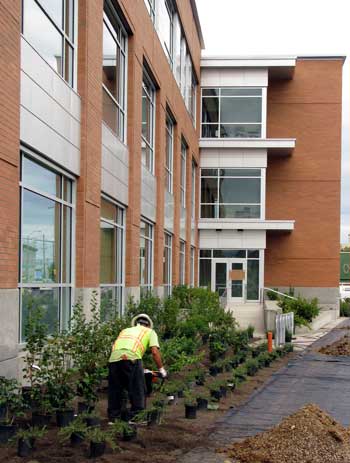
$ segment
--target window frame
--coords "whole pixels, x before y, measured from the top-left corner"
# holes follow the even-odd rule
[[[181,152],[180,173],[180,197],[181,205],[185,210],[186,208],[186,192],[187,170],[187,159],[188,147],[184,139],[182,137],[181,142]]]
[[[125,145],[127,142],[127,76],[128,71],[127,67],[128,63],[128,35],[116,11],[113,8],[113,12],[109,7],[105,7],[103,13],[103,24],[107,29],[116,45],[119,61],[124,57],[124,65],[122,69],[115,68],[119,73],[119,90],[121,93],[122,105],[108,89],[102,80],[102,91],[106,93],[107,97],[110,98],[115,106],[118,113],[118,129],[116,133],[103,119],[103,109],[102,112],[102,121]],[[111,26],[114,29],[113,24],[114,20],[118,25],[122,39],[121,42],[116,36],[115,31],[111,30]],[[123,120],[123,126],[121,131],[121,120]],[[102,74],[103,72],[103,62],[102,64]],[[103,97],[102,99],[102,106],[103,104]]]
[[[195,285],[195,247],[193,246],[191,246],[190,251],[190,287],[194,287]]]
[[[155,0],[144,0],[145,5],[147,9],[149,15],[153,24],[155,23],[156,11],[156,9]]]
[[[125,300],[125,247],[126,239],[125,234],[126,228],[125,219],[126,215],[126,211],[125,207],[120,204],[103,193],[101,196],[101,202],[103,200],[113,205],[117,211],[117,215],[120,210],[122,217],[122,225],[109,219],[102,217],[102,206],[101,208],[100,219],[100,223],[104,222],[116,228],[121,231],[122,237],[120,245],[121,248],[120,251],[121,281],[120,283],[100,283],[100,288],[120,288],[122,297],[121,298],[117,305],[117,309],[120,315],[124,314]],[[118,250],[116,246],[116,257],[118,257]],[[116,260],[116,265],[118,266],[117,258]],[[100,258],[101,256],[101,249],[100,251]]]
[[[19,343],[24,343],[22,328],[22,290],[26,288],[31,289],[53,289],[58,288],[59,306],[58,321],[60,330],[66,329],[62,324],[63,317],[62,314],[63,290],[67,287],[70,291],[70,295],[68,321],[72,313],[72,303],[74,299],[75,263],[76,205],[76,182],[74,176],[33,152],[30,149],[20,146],[20,178],[19,182],[20,196],[19,238],[18,275],[19,303],[19,329],[18,331]],[[60,256],[59,259],[59,283],[54,283],[42,282],[26,283],[22,283],[23,255],[22,227],[23,213],[23,194],[24,190],[60,204],[59,247]],[[61,184],[61,197],[63,190],[63,182],[65,178],[71,181],[71,202],[65,200],[23,182],[22,179],[23,172],[22,168],[23,158],[26,158],[44,168],[52,171],[61,176],[60,182]],[[70,261],[69,266],[70,276],[68,284],[63,282],[63,223],[63,206],[69,207],[71,212],[70,235]]]
[[[232,167],[209,168],[211,170],[216,170],[218,175],[202,175],[202,171],[209,169],[202,166],[200,170],[200,213],[199,217],[203,220],[228,220],[239,221],[246,220],[250,221],[263,220],[265,219],[265,168],[240,168]],[[260,203],[220,203],[220,179],[229,179],[231,178],[238,179],[250,179],[255,178],[260,179]],[[220,206],[259,206],[260,210],[259,217],[220,217]],[[217,201],[212,203],[202,202],[202,178],[211,178],[217,180],[217,192],[218,194]],[[240,176],[228,175],[226,176],[220,175],[220,171],[228,169],[231,170],[255,171],[260,170],[260,176],[254,175],[249,176],[247,175]],[[214,206],[214,213],[215,217],[202,217],[202,206]]]
[[[180,286],[185,284],[185,280],[186,256],[186,242],[182,240],[180,240],[179,247],[179,282]]]
[[[166,122],[165,127],[166,137],[166,141],[165,164],[164,162],[165,170],[165,187],[167,191],[171,194],[173,194],[173,175],[174,153],[174,130],[175,122],[168,111],[166,114]],[[168,149],[171,151],[168,154]]]
[[[140,293],[142,294],[147,293],[153,290],[153,276],[154,266],[153,262],[154,256],[154,224],[143,217],[141,217],[140,224],[142,222],[148,225],[150,230],[150,237],[141,234],[142,229],[140,225],[140,242],[142,237],[145,241],[145,245],[147,245],[150,258],[147,264],[148,269],[149,281],[141,285],[141,253],[139,253],[139,268],[140,266],[139,279]]]
[[[261,139],[266,138],[266,111],[267,91],[266,87],[251,86],[253,87],[244,86],[211,87],[210,87],[204,85],[201,89],[201,98],[200,121],[200,138],[205,139],[246,139]],[[226,98],[261,98],[261,122],[238,122],[221,124],[221,100]],[[260,137],[221,137],[221,125],[228,125],[232,126],[241,125],[260,125]],[[218,98],[218,122],[203,122],[203,98]],[[229,90],[227,89],[238,90],[246,89],[253,90],[261,90],[261,95],[237,95],[231,96],[225,95],[221,96],[222,90]],[[203,137],[203,126],[217,126],[218,128],[218,136],[212,137]],[[203,91],[210,90],[218,90],[218,95],[203,95]]]
[[[78,27],[78,0],[72,0],[72,10],[70,18],[69,18],[72,24],[72,33],[70,38],[69,31],[66,31],[66,5],[68,0],[60,0],[62,3],[62,25],[59,25],[56,20],[50,13],[46,11],[45,7],[41,4],[40,0],[32,0],[54,27],[57,32],[61,35],[62,41],[62,74],[53,68],[42,55],[41,51],[36,48],[26,36],[24,29],[24,3],[28,0],[21,0],[21,31],[22,35],[54,72],[60,76],[72,89],[76,89],[77,85],[77,43],[78,33],[77,35]],[[72,63],[72,69],[70,69],[70,80],[66,80],[66,44],[72,49],[73,56]]]
[[[151,143],[148,142],[143,135],[143,132],[141,128],[141,150],[144,142],[150,153],[150,160],[149,164],[145,163],[141,152],[141,162],[144,167],[154,176],[155,170],[155,162],[154,158],[155,150],[155,131],[156,119],[155,115],[156,107],[156,89],[154,84],[152,80],[147,72],[145,68],[143,69],[142,90],[142,99],[144,98],[143,93],[145,91],[146,95],[147,100],[148,98],[150,111],[149,118],[151,126],[150,129]],[[141,126],[143,123],[142,117],[143,110],[142,106],[143,102],[141,100]],[[148,90],[149,87],[150,93]]]
[[[169,297],[172,293],[172,255],[173,239],[173,235],[164,229],[164,239],[163,262],[163,281],[164,297]],[[165,274],[164,270],[167,270],[167,275],[168,283],[165,283]],[[168,237],[168,242],[166,241]]]
[[[192,163],[191,182],[191,217],[194,222],[196,218],[196,193],[197,195],[196,187],[197,167],[197,165],[193,157],[192,159]]]

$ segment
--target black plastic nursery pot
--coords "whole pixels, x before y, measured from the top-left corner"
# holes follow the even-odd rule
[[[211,397],[217,400],[220,400],[222,396],[221,390],[219,389],[217,390],[211,390],[210,393]]]
[[[197,405],[193,405],[185,404],[185,418],[190,419],[196,419],[197,407]]]
[[[73,432],[70,437],[70,441],[72,446],[77,446],[81,444],[84,440],[84,436],[80,434]]]
[[[9,439],[13,437],[15,435],[17,427],[14,425],[10,425],[0,424],[0,444],[3,443],[7,443]]]
[[[92,417],[87,417],[85,418],[85,422],[87,426],[87,427],[91,427],[100,425],[101,423],[101,421],[99,417],[91,416]]]
[[[225,365],[225,371],[228,372],[232,371],[232,365],[229,363]]]
[[[209,374],[212,376],[217,376],[218,372],[218,370],[216,366],[210,366],[209,369]]]
[[[52,415],[50,414],[44,414],[37,412],[32,411],[32,418],[31,420],[32,426],[41,427],[47,426],[50,424],[52,417]]]
[[[227,393],[227,387],[225,386],[220,386],[220,390],[221,394],[222,397],[226,397]]]
[[[136,439],[137,437],[137,427],[135,426],[130,425],[129,429],[124,429],[122,436],[122,440],[125,441],[131,441]]]
[[[223,371],[223,366],[218,366],[217,368],[217,372],[220,373],[224,372]]]
[[[89,457],[92,458],[96,458],[102,456],[105,452],[106,447],[106,443],[104,442],[96,442],[90,441],[90,452]]]
[[[64,427],[69,425],[74,419],[74,411],[73,409],[70,409],[66,410],[60,410],[56,411],[56,422],[58,427]]]
[[[183,398],[184,396],[184,391],[185,390],[181,389],[177,391],[177,394],[178,398]]]
[[[33,449],[33,445],[34,443],[33,441],[31,442],[25,439],[22,438],[18,440],[17,449],[17,455],[21,457],[29,457]]]
[[[78,414],[81,414],[87,412],[87,413],[91,413],[93,412],[95,407],[84,402],[78,402]]]
[[[205,379],[203,378],[200,378],[196,379],[196,385],[199,386],[203,386],[205,383]]]
[[[197,409],[200,410],[207,409],[208,404],[208,400],[203,398],[197,398]]]
[[[153,425],[160,424],[162,412],[159,410],[150,410],[152,411],[148,412],[147,418],[148,424],[149,426]]]

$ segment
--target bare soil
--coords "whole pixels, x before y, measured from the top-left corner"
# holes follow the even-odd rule
[[[274,361],[269,368],[261,369],[256,376],[248,378],[240,387],[231,393],[228,393],[225,399],[220,400],[219,410],[213,411],[206,410],[197,412],[197,419],[189,420],[184,418],[184,408],[183,399],[178,399],[177,403],[167,407],[162,424],[153,427],[139,428],[137,441],[131,442],[118,442],[123,451],[114,453],[108,448],[106,454],[97,461],[102,463],[131,462],[136,463],[173,463],[181,460],[181,456],[195,447],[207,444],[207,437],[211,434],[215,421],[227,411],[244,403],[253,392],[264,384],[269,377],[287,363],[295,354],[291,353],[283,358]],[[88,443],[84,443],[77,448],[73,448],[68,444],[60,444],[57,438],[57,426],[51,424],[47,435],[37,443],[37,447],[30,458],[21,458],[16,456],[16,447],[0,447],[0,463],[87,463],[93,461],[88,456]],[[103,420],[102,427],[107,429],[106,406],[106,394],[101,394],[98,408]],[[220,374],[216,379],[227,379],[231,377],[231,373]],[[201,391],[202,387],[195,386],[196,391]]]
[[[341,425],[315,405],[310,404],[303,407],[296,413],[283,420],[280,424],[271,430],[230,446],[224,453],[236,463],[336,463],[350,463],[350,431]]]
[[[323,347],[319,349],[319,352],[326,355],[337,356],[350,356],[350,337],[349,335],[345,335],[344,337],[337,341],[331,344],[324,346]]]

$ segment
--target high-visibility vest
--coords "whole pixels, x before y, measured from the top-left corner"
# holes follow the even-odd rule
[[[112,351],[109,362],[115,362],[123,359],[130,360],[142,359],[145,352],[149,346],[153,347],[154,346],[159,347],[158,338],[154,330],[137,324],[136,326],[122,330],[113,345]]]

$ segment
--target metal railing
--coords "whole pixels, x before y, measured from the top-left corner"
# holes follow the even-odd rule
[[[260,299],[263,304],[265,301],[265,292],[268,291],[279,295],[283,297],[290,298],[288,299],[296,300],[296,298],[294,297],[279,291],[268,287],[265,287],[261,288],[261,295]]]
[[[275,338],[275,347],[278,347],[285,344],[286,330],[288,330],[292,335],[294,332],[294,312],[288,312],[290,313],[282,314],[278,314],[276,315]]]

